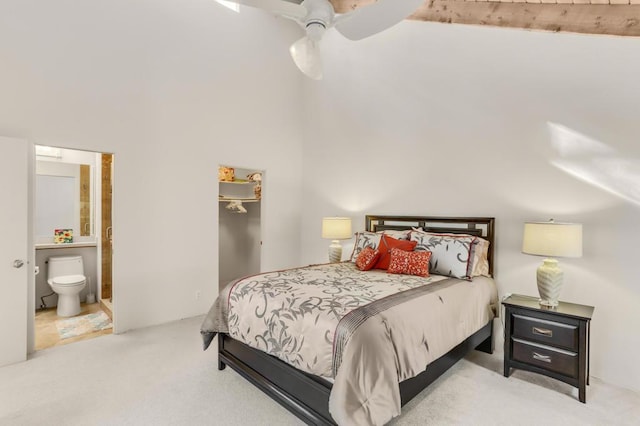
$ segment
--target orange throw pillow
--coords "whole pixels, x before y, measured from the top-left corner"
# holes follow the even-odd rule
[[[388,269],[388,273],[412,275],[427,277],[429,276],[429,263],[431,256],[431,251],[415,251],[411,252],[400,250],[395,248],[390,251],[390,263]]]
[[[360,270],[365,271],[371,270],[378,260],[380,256],[380,252],[370,247],[366,247],[361,250],[356,259],[356,265]]]
[[[378,261],[375,266],[376,269],[388,269],[390,260],[390,253],[391,249],[395,248],[406,251],[413,251],[418,242],[414,241],[400,240],[394,238],[387,235],[382,235],[378,249],[380,253],[380,257]]]

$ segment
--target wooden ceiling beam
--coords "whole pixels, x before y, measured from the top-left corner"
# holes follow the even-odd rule
[[[447,23],[482,25],[550,31],[640,37],[640,4],[633,0],[634,4],[569,4],[560,2],[569,0],[561,0],[557,3],[535,3],[488,1],[440,0],[427,0],[409,19]],[[330,0],[337,13],[343,13],[374,2],[377,0]]]

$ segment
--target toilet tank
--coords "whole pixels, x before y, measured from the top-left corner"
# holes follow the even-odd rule
[[[48,260],[48,279],[61,276],[74,275],[84,275],[82,256],[62,256],[50,257]]]

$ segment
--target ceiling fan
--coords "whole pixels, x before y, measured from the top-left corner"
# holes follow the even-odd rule
[[[356,9],[348,13],[337,15],[329,0],[305,0],[300,4],[293,3],[285,0],[232,0],[230,2],[262,9],[296,22],[305,29],[306,35],[291,45],[290,53],[295,63],[304,74],[313,79],[319,80],[323,77],[320,53],[318,45],[325,31],[333,27],[344,36],[351,40],[359,40],[373,35],[387,29],[403,20],[418,8],[425,0],[380,0],[370,5]]]

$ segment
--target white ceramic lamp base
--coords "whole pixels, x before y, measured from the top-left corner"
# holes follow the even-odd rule
[[[558,301],[563,281],[563,271],[558,265],[558,261],[555,259],[545,259],[542,264],[537,270],[537,282],[539,294],[541,299],[540,304],[544,306],[548,306],[553,307],[558,305]]]
[[[329,261],[332,263],[336,263],[341,261],[342,257],[342,247],[339,241],[334,239],[329,247]]]

